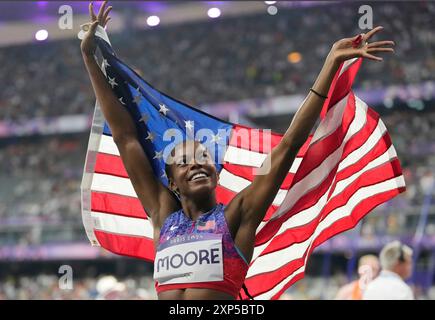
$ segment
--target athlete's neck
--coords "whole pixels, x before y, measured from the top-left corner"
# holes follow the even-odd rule
[[[196,220],[203,214],[213,209],[217,204],[216,199],[214,195],[213,195],[209,197],[203,197],[200,201],[187,198],[182,198],[181,201],[182,208],[185,214],[192,220]]]

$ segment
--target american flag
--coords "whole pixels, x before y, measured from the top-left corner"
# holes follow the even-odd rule
[[[405,185],[399,161],[386,128],[376,112],[370,108],[352,92],[351,87],[361,63],[361,58],[345,61],[336,74],[323,108],[319,125],[300,150],[265,217],[257,230],[254,253],[245,282],[248,291],[255,299],[278,299],[287,288],[303,277],[308,258],[314,249],[329,238],[353,227],[374,208],[405,190]],[[167,186],[167,178],[164,172],[164,151],[170,142],[164,139],[165,131],[172,129],[180,130],[188,137],[205,128],[212,131],[211,137],[207,137],[208,147],[222,152],[215,152],[215,159],[220,176],[216,191],[217,201],[227,205],[235,195],[250,184],[254,177],[253,168],[259,168],[270,150],[279,143],[282,136],[267,130],[254,129],[220,120],[160,92],[151,86],[116,56],[103,29],[99,27],[97,33],[97,44],[103,56],[102,68],[114,91],[135,120],[143,147],[153,167],[156,177]],[[114,253],[144,259],[150,261],[154,260],[153,228],[132,186],[108,127],[97,104],[95,110],[82,183],[82,216],[87,236],[93,245],[101,246]],[[252,141],[260,142],[246,144],[240,137],[247,132]],[[248,298],[241,290],[242,299]],[[261,143],[270,140],[270,145]]]

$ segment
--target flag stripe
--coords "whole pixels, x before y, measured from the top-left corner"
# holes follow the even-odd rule
[[[151,262],[154,260],[155,253],[154,249],[153,240],[149,238],[143,237],[137,237],[124,235],[114,234],[98,230],[94,230],[95,234],[101,246],[114,253],[132,257],[139,258],[147,260]]]
[[[263,293],[274,288],[276,284],[282,282],[285,277],[299,266],[292,261],[301,258],[307,257],[307,251],[310,246],[314,247],[322,243],[321,238],[314,241],[324,230],[327,235],[336,234],[352,227],[366,214],[376,206],[399,193],[400,189],[404,184],[399,184],[403,177],[397,177],[373,186],[363,188],[355,193],[354,195],[346,205],[333,211],[326,219],[320,222],[314,234],[307,240],[301,243],[297,243],[291,246],[264,256],[258,259],[250,266],[246,283],[248,289],[253,288],[259,292],[254,291],[253,294]],[[299,254],[293,260],[289,254],[295,251],[296,247]],[[298,263],[305,263],[301,259]],[[334,222],[339,222],[335,226]],[[370,193],[364,195],[364,192]],[[372,190],[376,190],[375,194]]]
[[[153,230],[152,225],[150,220],[138,218],[135,218],[117,215],[92,211],[91,215],[94,221],[94,225],[95,229],[96,229],[112,233],[128,235],[133,236],[139,236],[151,238],[153,237]]]
[[[126,196],[108,193],[97,192],[91,191],[91,210],[106,213],[116,214],[125,216],[130,217],[146,219],[147,217],[146,213],[139,199],[134,197],[130,197]]]

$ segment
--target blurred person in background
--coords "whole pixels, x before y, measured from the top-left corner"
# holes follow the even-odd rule
[[[361,300],[365,289],[370,282],[377,277],[380,271],[380,266],[379,259],[374,255],[364,255],[359,259],[358,268],[358,272],[359,278],[341,287],[337,293],[335,300]]]
[[[403,244],[399,241],[393,241],[385,246],[380,253],[380,261],[382,270],[376,279],[369,283],[363,294],[363,300],[414,300],[414,295],[410,287],[404,282],[412,275],[412,259],[413,251],[410,247]]]

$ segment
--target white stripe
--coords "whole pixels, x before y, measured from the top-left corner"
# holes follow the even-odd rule
[[[301,273],[305,272],[305,264],[298,269],[293,272],[273,288],[270,290],[266,292],[256,296],[255,297],[256,300],[269,300],[276,294],[289,282],[295,277]]]
[[[91,189],[92,191],[105,192],[127,196],[133,197],[137,198],[137,195],[131,183],[130,179],[121,177],[104,174],[94,173]]]
[[[360,108],[355,108],[355,116],[339,148],[325,158],[321,164],[293,186],[287,194],[280,208],[276,211],[271,219],[276,219],[290,210],[298,200],[311,190],[320,184],[326,179],[330,172],[337,164],[341,159],[343,149],[348,140],[355,134],[362,129],[366,122],[367,108],[362,107]],[[305,161],[310,161],[313,159],[305,159]]]
[[[343,159],[339,166],[339,170],[342,170],[360,160],[361,154],[365,154],[372,150],[379,140],[384,134],[387,130],[383,122],[379,120],[377,126],[374,130],[370,136],[364,143],[364,144],[357,149],[352,152]]]
[[[347,70],[348,70],[350,66],[354,64],[358,59],[357,57],[355,58],[353,58],[345,61],[337,79],[339,79],[342,74]]]
[[[262,165],[268,154],[261,153],[239,148],[232,146],[228,146],[224,157],[224,161],[234,164],[259,168]],[[295,173],[300,164],[303,158],[300,157],[296,157],[289,171],[291,173]]]
[[[397,156],[396,152],[392,144],[387,150],[381,155],[376,158],[367,164],[364,168],[345,179],[338,182],[334,191],[331,197],[332,198],[342,192],[346,187],[352,183],[363,174],[368,171],[376,167],[386,163]],[[366,155],[362,154],[361,158]]]
[[[91,213],[91,193],[90,188],[92,183],[92,179],[95,167],[96,157],[96,151],[100,143],[101,133],[103,131],[104,119],[102,112],[98,104],[96,100],[90,135],[88,143],[88,150],[87,150],[81,186],[81,204],[82,220],[88,238],[92,245],[93,246],[101,246],[95,235],[92,222]]]
[[[241,177],[235,175],[231,173],[225,169],[222,169],[219,175],[219,184],[224,187],[236,193],[238,193],[250,185],[251,181]],[[272,204],[279,206],[282,202],[288,190],[280,189],[277,194]]]
[[[321,232],[329,227],[334,223],[346,216],[350,216],[355,207],[363,200],[380,193],[396,189],[405,185],[402,175],[373,185],[361,188],[355,192],[345,205],[334,210],[320,222],[313,234],[305,241],[300,243],[296,243],[280,250],[260,256],[253,262],[248,271],[247,278],[266,272],[270,272],[279,269],[293,260],[302,257],[305,252]]]
[[[98,151],[104,153],[120,156],[119,151],[116,145],[113,140],[113,136],[109,136],[102,134],[100,145]]]
[[[342,125],[343,111],[348,101],[349,94],[346,96],[332,107],[327,113],[325,117],[319,125],[315,132],[311,141],[310,145],[315,143],[317,141],[323,139],[333,133],[336,129]]]
[[[136,218],[110,214],[92,211],[91,215],[94,222],[94,229],[112,233],[133,236],[142,236],[147,237],[153,239],[153,230],[151,222],[149,220],[145,219]]]

